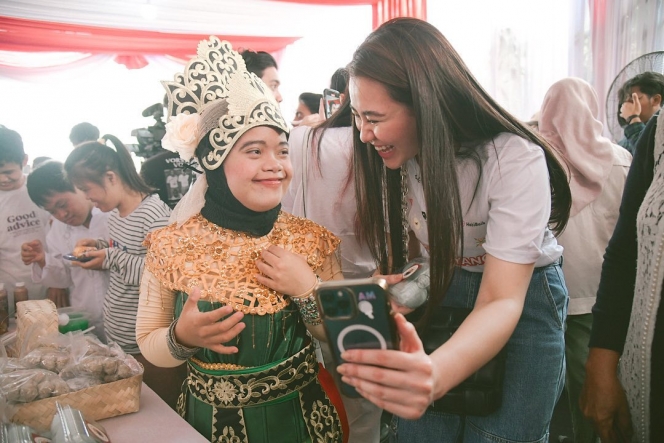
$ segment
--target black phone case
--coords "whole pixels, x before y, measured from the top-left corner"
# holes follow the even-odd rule
[[[337,366],[343,362],[340,355],[344,350],[353,349],[397,349],[396,331],[387,294],[387,284],[384,279],[371,278],[367,279],[344,280],[321,283],[316,289],[316,298],[323,320],[329,345],[332,351]],[[343,394],[350,397],[360,397],[356,390],[351,386],[344,383],[339,379],[338,383]],[[348,300],[350,306],[346,307],[344,300]]]
[[[324,89],[323,99],[324,105],[325,117],[330,118],[334,111],[334,106],[340,106],[340,95],[338,91],[330,89]]]
[[[65,259],[71,261],[78,261],[84,263],[89,261],[93,259],[93,257],[80,257],[80,258],[70,254],[66,254],[68,255],[63,255],[63,259]]]

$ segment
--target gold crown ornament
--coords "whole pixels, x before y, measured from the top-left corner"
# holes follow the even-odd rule
[[[260,78],[247,70],[244,60],[240,54],[232,49],[230,43],[212,36],[207,40],[202,41],[198,44],[197,56],[188,62],[183,73],[176,74],[173,81],[161,81],[167,91],[169,120],[166,126],[166,133],[161,143],[164,148],[177,153],[185,160],[191,160],[200,140],[209,132],[209,142],[213,149],[201,160],[207,170],[214,170],[220,166],[236,141],[249,129],[259,126],[272,126],[288,133],[288,127],[281,113],[279,106],[272,93]]]

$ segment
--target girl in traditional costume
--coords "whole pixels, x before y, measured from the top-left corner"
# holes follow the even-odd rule
[[[290,183],[292,171],[286,138],[288,128],[270,91],[260,79],[246,70],[242,57],[214,36],[199,45],[198,54],[172,82],[164,82],[168,94],[170,119],[163,145],[190,161],[196,155],[204,172],[172,213],[171,225],[151,234],[146,241],[148,251],[141,288],[137,324],[137,339],[143,355],[155,365],[170,367],[187,362],[189,372],[178,407],[184,418],[206,437],[215,442],[342,442],[339,415],[317,379],[318,368],[311,336],[323,337],[320,317],[312,293],[318,281],[342,277],[336,251],[339,241],[330,232],[314,223],[279,211],[281,198]]]

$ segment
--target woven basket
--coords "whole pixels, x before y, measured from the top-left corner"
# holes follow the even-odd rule
[[[55,304],[50,300],[30,300],[17,303],[16,311],[17,313],[17,337],[16,348],[19,353],[23,352],[27,353],[36,347],[41,336],[53,335],[58,333],[58,314]]]
[[[142,373],[132,377],[114,382],[94,386],[64,395],[44,399],[20,405],[11,420],[14,422],[30,426],[38,430],[50,429],[51,422],[56,412],[56,401],[73,407],[80,410],[86,418],[93,420],[99,420],[138,411],[140,394],[142,382]]]

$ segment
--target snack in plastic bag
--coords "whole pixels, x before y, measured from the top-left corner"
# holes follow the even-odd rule
[[[68,393],[70,390],[66,382],[52,372],[40,369],[24,369],[5,374],[0,375],[0,391],[9,403],[26,403],[41,399]]]
[[[38,347],[20,359],[21,363],[28,368],[40,368],[57,373],[61,372],[63,368],[67,366],[71,359],[69,352],[65,350],[48,347]]]
[[[66,382],[72,392],[78,391],[84,389],[101,384],[102,384],[102,380],[97,377],[83,376],[79,376],[69,379],[67,379]]]
[[[56,401],[56,413],[51,423],[51,431],[53,443],[110,443],[110,439],[107,433],[103,427],[93,421],[86,420],[80,410],[75,409],[68,405],[62,405]]]
[[[125,354],[117,344],[113,343],[105,345],[98,341],[95,337],[89,336],[85,336],[84,341],[72,345],[72,352],[73,358],[70,364],[65,367],[59,374],[63,379],[67,380],[79,377],[97,378],[102,382],[107,383],[131,377],[142,372],[141,368],[134,358],[129,355]]]

